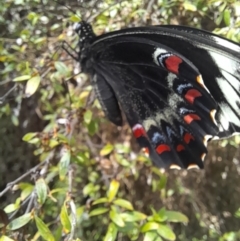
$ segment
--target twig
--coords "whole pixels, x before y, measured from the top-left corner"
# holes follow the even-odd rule
[[[8,96],[8,95],[12,94],[10,93],[12,92],[16,89],[17,85],[15,84],[8,92],[1,97],[0,98],[0,104],[3,104],[6,99]]]
[[[7,184],[5,189],[1,192],[0,193],[0,197],[1,197],[6,193],[15,185],[19,182],[23,180],[24,178],[37,171],[37,169],[46,163],[50,161],[50,159],[52,159],[54,155],[54,151],[52,151],[43,162],[39,163],[39,164],[32,168],[21,176],[14,181]]]
[[[67,239],[69,241],[73,240],[75,233],[77,221],[76,206],[72,197],[73,180],[73,177],[74,171],[72,166],[70,166],[68,173],[68,184],[69,182],[68,194],[70,197],[69,206],[70,204],[71,214],[72,214],[71,219],[71,231]]]
[[[21,204],[19,208],[12,213],[9,217],[9,220],[11,220],[19,211],[21,207],[22,207],[31,199],[31,195],[29,195]]]
[[[36,191],[35,190],[31,193],[30,198],[30,200],[27,207],[25,211],[25,214],[30,212],[30,211],[32,208],[34,202],[36,198]]]

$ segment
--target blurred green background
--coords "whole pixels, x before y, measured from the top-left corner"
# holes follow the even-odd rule
[[[217,1],[205,0],[182,1],[176,0],[143,0],[123,1],[105,0],[97,1],[6,0],[1,0],[0,9],[0,160],[0,194],[7,184],[21,176],[31,168],[39,164],[39,168],[30,172],[26,177],[16,182],[13,188],[0,196],[0,240],[72,240],[93,241],[97,240],[114,241],[142,240],[147,241],[175,240],[184,241],[231,241],[240,240],[240,165],[240,138],[236,136],[230,139],[210,143],[208,148],[209,152],[205,161],[205,170],[179,171],[172,171],[165,173],[152,166],[150,162],[139,149],[127,124],[119,129],[105,119],[98,102],[93,95],[87,76],[81,73],[78,64],[62,47],[64,40],[69,44],[63,44],[71,53],[75,54],[78,39],[73,30],[73,25],[81,19],[87,19],[92,23],[95,33],[99,34],[127,27],[166,24],[177,24],[191,26],[214,32],[240,43],[240,2],[236,0]]]

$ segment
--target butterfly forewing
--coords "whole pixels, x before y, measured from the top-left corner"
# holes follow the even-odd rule
[[[159,167],[168,168],[191,168],[196,167],[203,168],[203,160],[207,152],[206,146],[209,140],[217,136],[224,137],[240,131],[240,84],[239,69],[240,61],[239,46],[229,41],[206,32],[185,27],[164,26],[162,27],[152,27],[129,29],[114,32],[91,39],[91,44],[82,47],[84,59],[80,57],[80,62],[84,70],[89,73],[94,81],[98,97],[108,118],[115,124],[121,124],[121,117],[118,102],[124,112],[136,138],[141,146],[147,149],[153,162]],[[219,42],[229,43],[222,46]],[[80,33],[86,33],[86,29]],[[86,40],[86,36],[80,36]]]

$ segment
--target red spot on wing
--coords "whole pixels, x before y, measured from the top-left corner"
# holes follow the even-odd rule
[[[179,144],[176,149],[177,149],[177,152],[179,152],[186,149],[185,148],[182,144]]]
[[[142,136],[146,136],[146,133],[142,125],[138,124],[136,124],[132,129],[133,131],[133,135],[134,133],[135,138],[138,138]]]
[[[161,154],[166,151],[171,151],[170,146],[165,144],[161,144],[157,146],[156,151],[158,154]]]
[[[194,89],[189,89],[191,90],[188,90],[184,97],[185,97],[186,100],[192,104],[193,104],[193,103],[195,99],[196,98],[202,96],[202,95],[198,90]]]
[[[192,140],[194,140],[194,138],[190,133],[186,133],[186,135],[185,133],[183,138],[185,142],[185,143],[190,144],[188,143]]]
[[[166,57],[165,64],[165,65],[168,71],[178,74],[179,72],[179,63],[180,65],[183,61],[182,59],[177,56],[173,55],[171,57],[170,55],[167,59]]]
[[[190,124],[192,121],[197,120],[201,120],[201,118],[196,114],[189,114],[185,116],[184,115],[184,119],[187,124]]]

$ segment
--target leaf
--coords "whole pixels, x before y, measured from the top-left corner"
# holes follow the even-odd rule
[[[0,237],[0,241],[16,241],[4,235]]]
[[[162,222],[166,220],[167,218],[166,214],[164,213],[166,212],[165,208],[160,209],[156,214],[155,212],[153,215],[153,220],[157,222]]]
[[[90,123],[92,119],[92,111],[88,110],[84,113],[84,120],[86,124],[90,124]]]
[[[133,211],[132,213],[136,221],[138,221],[145,220],[147,217],[145,214],[137,211]]]
[[[102,203],[107,203],[108,201],[109,200],[105,197],[101,198],[100,198],[96,200],[91,204],[94,205]]]
[[[159,224],[159,227],[157,231],[159,235],[168,240],[174,241],[176,238],[175,234],[174,233],[167,225]]]
[[[185,10],[194,12],[198,10],[197,9],[196,6],[189,1],[184,1],[183,4]]]
[[[61,223],[63,227],[64,231],[66,234],[70,232],[71,230],[71,222],[67,211],[66,204],[67,203],[64,203],[61,209],[60,217]]]
[[[141,228],[141,232],[145,233],[146,232],[153,230],[158,230],[159,228],[159,223],[155,222],[150,222],[152,221],[145,223]]]
[[[189,221],[187,216],[179,212],[173,211],[165,211],[165,216],[166,216],[168,221],[173,222],[179,222],[188,223]]]
[[[110,223],[108,226],[108,229],[106,234],[103,240],[104,241],[115,241],[117,237],[117,234],[118,230],[115,224],[114,223]]]
[[[39,86],[41,79],[42,78],[38,75],[36,76],[35,76],[31,78],[28,80],[26,85],[25,92],[26,96],[29,97],[35,93]]]
[[[133,210],[133,206],[132,205],[129,201],[122,199],[117,199],[113,201],[113,203],[124,208],[129,210]]]
[[[111,209],[110,213],[109,214],[111,220],[120,227],[124,227],[125,224],[120,214],[118,212],[117,213],[115,209]]]
[[[95,188],[93,183],[89,183],[83,188],[83,192],[84,196],[86,196],[92,193],[94,193],[95,189]]]
[[[30,75],[22,75],[24,76],[20,76],[13,79],[14,82],[17,82],[29,80],[31,77]]]
[[[236,218],[240,218],[240,207],[235,213],[234,215]]]
[[[6,213],[10,213],[16,211],[20,206],[20,205],[16,203],[14,204],[10,204],[5,207],[4,210]]]
[[[26,213],[28,214],[25,214],[11,221],[7,227],[7,228],[11,230],[15,230],[20,228],[24,226],[32,219],[32,214],[30,213]]]
[[[38,202],[41,204],[45,204],[44,203],[46,200],[47,196],[48,188],[46,184],[44,179],[43,178],[39,178],[36,182],[36,183],[35,187],[38,198]]]
[[[231,14],[229,10],[230,9],[225,9],[223,14],[223,18],[226,25],[227,26],[229,26],[231,22]]]
[[[93,210],[89,213],[89,216],[95,216],[103,214],[109,211],[109,209],[108,208],[100,207],[102,208],[98,208]]]
[[[93,119],[87,127],[88,128],[88,132],[90,135],[94,135],[98,130],[98,122],[94,120]]]
[[[100,151],[100,155],[103,156],[105,156],[109,154],[113,151],[114,147],[113,145],[109,144],[108,144]]]
[[[23,189],[22,190],[20,197],[21,197],[21,201],[25,200],[33,191],[34,190],[34,186],[30,184]]]
[[[114,199],[118,191],[119,187],[120,184],[117,180],[113,179],[110,184],[109,189],[107,195],[109,203],[110,202]]]
[[[80,16],[74,15],[73,15],[68,19],[71,21],[77,23],[78,23],[82,20],[78,17]]]
[[[156,234],[158,233],[154,231],[149,231],[151,232],[147,232],[144,237],[143,241],[162,241],[162,238],[158,236],[160,235]]]
[[[27,142],[31,140],[31,139],[37,135],[37,133],[35,132],[29,132],[31,133],[27,133],[27,134],[23,136],[22,140]]]
[[[47,226],[39,217],[35,216],[35,220],[37,228],[40,234],[44,240],[49,241],[55,241],[55,239],[53,235]]]
[[[61,75],[66,76],[69,74],[69,70],[67,66],[62,62],[58,61],[57,61],[53,63],[55,64],[54,65],[56,69]]]
[[[60,180],[64,180],[68,171],[69,163],[70,165],[70,160],[71,156],[69,151],[65,152],[61,158],[58,166],[59,168],[59,172]]]
[[[135,211],[131,212],[125,212],[120,214],[122,218],[125,222],[132,222],[141,221],[145,219],[146,219],[147,216],[145,214],[138,212]]]

